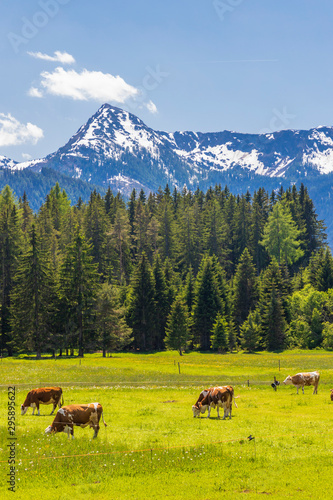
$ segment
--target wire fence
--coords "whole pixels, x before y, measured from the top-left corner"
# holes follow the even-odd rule
[[[105,452],[91,453],[79,454],[63,455],[43,457],[39,456],[33,459],[31,457],[27,458],[22,458],[18,459],[19,462],[37,460],[35,461],[45,460],[49,460],[69,458],[86,457],[94,457],[112,455],[129,454],[149,452],[167,451],[177,449],[195,449],[217,445],[236,442],[243,443],[247,441],[251,441],[257,439],[251,435],[250,436],[233,439],[225,440],[214,441],[209,443],[193,445],[183,444],[164,447],[151,447],[143,449],[129,450],[115,451]],[[262,437],[259,439],[267,439],[272,437],[268,436],[266,437]],[[7,463],[7,460],[0,460],[0,463]]]
[[[75,381],[67,382],[65,381],[61,382],[57,381],[56,385],[58,386],[69,387],[82,386],[94,388],[95,387],[129,387],[133,386],[138,388],[147,386],[164,387],[176,387],[186,384],[190,386],[217,386],[226,385],[245,386],[249,387],[252,385],[267,386],[271,386],[273,381],[269,375],[266,380],[240,379],[229,379],[224,381],[218,380],[171,380],[156,381],[152,380],[144,381],[94,381],[95,382],[87,381]],[[30,387],[34,385],[38,385],[41,387],[50,387],[54,386],[54,381],[51,382],[47,381],[36,381],[29,383],[17,383],[11,382],[12,386],[25,388],[26,387]],[[0,388],[7,388],[9,384],[0,384]]]

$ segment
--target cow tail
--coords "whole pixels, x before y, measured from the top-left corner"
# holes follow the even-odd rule
[[[102,411],[102,416],[103,422],[105,427],[107,427],[107,425],[105,421],[104,420],[104,416]]]
[[[237,409],[238,407],[235,400],[235,396],[233,394],[234,404]]]

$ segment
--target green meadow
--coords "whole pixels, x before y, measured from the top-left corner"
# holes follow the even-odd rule
[[[53,359],[5,358],[0,361],[1,407],[0,435],[1,443],[1,467],[0,498],[86,499],[94,495],[99,499],[216,499],[255,498],[264,494],[273,499],[332,499],[330,485],[333,463],[333,404],[330,400],[330,390],[333,386],[333,353],[319,351],[290,351],[282,353],[234,354],[221,355],[193,353],[180,357],[174,352],[150,354],[117,354],[105,359],[100,354],[88,355],[82,359],[75,358]],[[65,404],[97,402],[102,404],[107,428],[102,423],[97,440],[92,440],[93,429],[74,428],[75,440],[69,440],[66,434],[44,435],[44,430],[52,421],[51,406],[41,406],[41,416],[32,416],[32,410],[22,417],[19,410],[29,389],[47,385],[60,385],[63,389]],[[211,418],[193,418],[191,408],[202,389],[216,385],[234,385],[237,406],[231,420],[217,420],[216,410],[211,410]],[[7,491],[6,476],[8,472],[7,386],[16,386],[16,493]],[[305,394],[296,395],[295,387],[281,385],[275,393],[270,385],[275,376],[280,382],[289,374],[314,370],[321,371],[318,395],[312,395],[312,387],[305,388]]]

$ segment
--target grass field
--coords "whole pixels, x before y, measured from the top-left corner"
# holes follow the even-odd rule
[[[150,354],[120,354],[104,359],[99,354],[87,356],[83,359],[45,359],[38,361],[26,358],[4,359],[0,361],[1,405],[0,435],[1,443],[1,477],[0,498],[23,499],[33,497],[48,499],[83,499],[95,495],[99,499],[150,499],[161,498],[180,499],[253,498],[266,494],[273,499],[331,499],[330,482],[333,463],[333,404],[330,400],[330,390],[333,386],[333,354],[325,351],[291,351],[279,354],[234,354],[222,355],[191,353],[181,358],[173,352]],[[107,429],[102,425],[97,439],[92,441],[93,429],[74,428],[75,439],[70,441],[64,433],[52,436],[44,435],[44,430],[52,421],[51,406],[41,406],[41,416],[32,416],[32,410],[22,417],[19,409],[29,389],[47,385],[63,386],[65,404],[99,401],[103,406]],[[211,385],[230,384],[234,386],[238,409],[234,408],[232,420],[218,420],[214,409],[211,418],[193,418],[191,408],[201,390]],[[16,385],[16,493],[8,492],[6,483],[8,471],[7,387]],[[305,388],[305,394],[296,395],[296,389],[290,386],[279,387],[277,393],[269,386],[275,375],[280,382],[289,374],[316,369],[322,374],[317,395],[312,395],[312,387]],[[250,434],[255,440],[247,439]]]

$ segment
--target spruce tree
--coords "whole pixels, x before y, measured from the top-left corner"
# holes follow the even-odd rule
[[[170,313],[167,320],[166,334],[165,339],[165,344],[168,349],[177,349],[182,356],[182,351],[185,350],[188,340],[189,336],[188,323],[188,311],[182,297],[178,296],[172,305]]]
[[[79,357],[83,357],[86,348],[94,345],[94,320],[93,316],[95,306],[97,289],[99,281],[99,275],[97,269],[97,264],[93,263],[92,250],[92,245],[87,242],[81,230],[77,228],[75,236],[72,243],[67,249],[61,269],[60,274],[60,292],[64,316],[64,320],[70,322],[76,338],[76,342]]]
[[[104,202],[99,194],[97,194],[95,190],[91,195],[85,214],[84,226],[85,226],[85,238],[91,242],[91,254],[99,272],[104,280],[108,279],[110,275],[110,262],[107,261],[106,257],[107,235],[110,229],[110,221],[105,212]]]
[[[155,296],[154,298],[156,307],[155,308],[155,338],[153,344],[153,348],[157,350],[161,350],[163,346],[163,341],[165,334],[166,322],[169,310],[167,288],[165,281],[164,275],[160,258],[157,253],[153,266],[153,272],[155,287]]]
[[[155,288],[153,275],[144,251],[135,270],[132,281],[132,287],[127,315],[127,321],[133,332],[135,350],[147,351],[152,350],[156,333],[155,324],[155,315],[156,311],[155,300]]]
[[[219,312],[217,315],[211,331],[211,345],[212,349],[221,352],[226,352],[228,349],[228,342],[229,332],[228,323],[225,317],[224,318]]]
[[[130,226],[127,211],[123,208],[119,207],[116,211],[113,224],[109,233],[110,243],[116,254],[116,258],[112,262],[115,271],[120,284],[126,283],[129,277],[130,267]]]
[[[205,257],[202,261],[198,274],[196,282],[193,312],[193,328],[197,343],[199,343],[201,349],[205,351],[209,350],[211,345],[210,340],[211,332],[213,324],[218,312],[223,312],[223,304],[221,300],[218,285],[214,276],[212,263],[210,257]]]
[[[269,301],[268,300],[267,307],[264,312],[262,324],[264,329],[265,329],[266,345],[267,350],[274,351],[283,349],[285,345],[286,322],[284,318],[284,312],[281,298],[274,284],[273,284]]]
[[[14,278],[14,285],[11,296],[12,308],[11,322],[13,338],[13,344],[15,348],[21,351],[24,349],[31,351],[35,351],[37,360],[41,358],[42,349],[50,345],[52,334],[54,330],[54,321],[56,297],[56,289],[51,272],[51,268],[49,258],[45,251],[41,250],[41,244],[36,231],[35,225],[33,224],[31,230],[30,242],[29,247],[19,261],[18,268]]]
[[[264,246],[271,257],[275,257],[279,263],[282,262],[291,265],[302,257],[304,253],[300,247],[300,240],[301,232],[296,225],[287,206],[280,202],[279,202],[274,205],[272,210],[269,215],[267,223],[264,229],[263,238],[260,243]]]
[[[23,243],[23,234],[21,229],[23,221],[21,217],[22,212],[15,201],[13,193],[9,187],[6,185],[0,194],[0,295],[1,293],[0,312],[1,342],[0,341],[1,355],[6,348],[9,355],[12,355],[12,348],[10,343],[11,335],[11,328],[10,324],[11,318],[11,293],[13,285],[13,280],[17,267],[18,259],[22,251]]]
[[[102,348],[103,357],[106,357],[107,350],[109,352],[121,350],[127,347],[133,340],[131,337],[132,332],[130,328],[128,327],[124,318],[125,314],[125,309],[120,304],[119,291],[113,286],[107,283],[102,283],[97,292],[96,301],[96,317],[95,321],[98,338],[98,340]]]
[[[157,217],[159,224],[159,246],[162,259],[173,259],[175,254],[175,237],[176,229],[174,217],[174,213],[171,201],[166,198],[163,198],[158,207],[157,213]]]
[[[246,247],[239,261],[233,283],[233,316],[238,334],[239,334],[241,325],[246,320],[251,309],[254,309],[257,303],[259,297],[258,282],[256,274],[256,270],[252,260],[252,258],[247,248]]]
[[[254,312],[250,312],[246,321],[242,325],[240,329],[241,344],[244,350],[249,352],[253,352],[257,350],[260,344],[261,336],[261,322],[259,312],[257,308]]]

